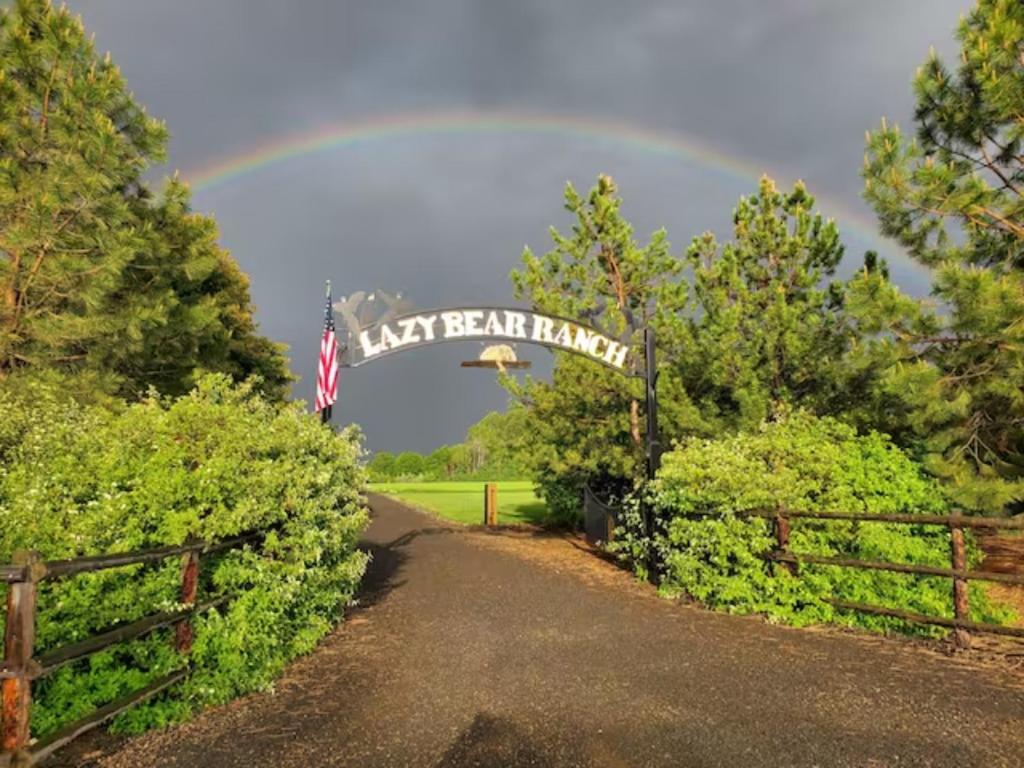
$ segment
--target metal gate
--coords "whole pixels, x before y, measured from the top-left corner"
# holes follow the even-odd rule
[[[594,545],[606,544],[614,540],[614,530],[619,518],[619,511],[601,501],[588,486],[584,486],[583,495],[584,529],[588,542]]]

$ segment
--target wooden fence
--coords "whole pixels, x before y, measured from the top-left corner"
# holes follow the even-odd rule
[[[952,629],[954,645],[959,648],[970,647],[970,632],[982,632],[1005,636],[1024,637],[1024,628],[981,623],[969,620],[968,581],[979,580],[1024,586],[1024,574],[968,570],[964,530],[1024,530],[1024,519],[983,517],[957,515],[879,514],[828,512],[800,512],[781,510],[754,510],[740,513],[741,516],[766,518],[773,523],[777,549],[764,555],[767,560],[784,564],[792,573],[797,573],[801,564],[823,565],[846,568],[888,571],[916,575],[951,578],[952,618],[933,616],[882,606],[832,599],[825,600],[838,609],[890,617],[913,623],[946,627]],[[950,535],[950,568],[943,567],[858,559],[792,552],[789,547],[790,523],[794,519],[808,519],[886,524],[907,524],[948,528]]]
[[[138,638],[165,627],[175,626],[174,645],[184,659],[191,649],[193,634],[191,619],[195,614],[227,602],[232,597],[224,595],[198,603],[200,556],[239,547],[262,539],[264,533],[252,533],[216,543],[192,543],[119,554],[46,562],[35,552],[16,552],[13,564],[0,566],[0,581],[8,586],[3,662],[0,666],[0,685],[2,689],[2,716],[0,720],[0,768],[21,768],[39,762],[76,738],[184,679],[189,673],[188,665],[154,681],[144,688],[105,705],[92,713],[37,741],[31,739],[29,726],[32,681],[50,674],[61,667],[119,643]],[[139,564],[159,562],[177,556],[183,558],[179,601],[184,607],[176,611],[156,613],[130,623],[116,626],[84,640],[57,648],[37,657],[34,650],[38,585],[42,582],[69,578],[79,574]]]
[[[801,512],[777,509],[741,511],[738,516],[764,518],[772,522],[776,541],[775,549],[762,555],[766,560],[783,564],[794,575],[802,564],[889,571],[914,575],[951,578],[952,618],[933,616],[883,606],[833,599],[825,601],[839,609],[895,618],[909,622],[950,628],[956,648],[970,647],[970,632],[977,632],[1024,638],[1024,627],[1011,627],[971,621],[969,617],[968,581],[976,580],[1024,586],[1024,564],[1018,555],[1024,547],[1001,540],[999,545],[1001,562],[1006,572],[968,569],[964,531],[972,530],[990,535],[996,532],[1024,532],[1024,518],[1001,518],[961,515],[881,514],[832,512]],[[790,521],[796,519],[935,526],[948,529],[950,534],[950,568],[943,567],[829,556],[810,553],[793,553],[789,547]],[[583,491],[583,509],[588,538],[595,544],[613,540],[613,528],[622,514],[598,498],[588,486]],[[686,513],[694,517],[710,517],[714,511]]]

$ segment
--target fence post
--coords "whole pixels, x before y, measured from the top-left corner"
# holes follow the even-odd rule
[[[484,523],[487,526],[496,526],[498,521],[497,498],[497,483],[486,483],[485,488]]]
[[[180,602],[195,607],[197,596],[199,570],[199,553],[197,549],[185,554],[182,559],[182,567],[180,597]],[[194,635],[191,614],[178,623],[175,629],[175,648],[179,653],[186,654],[190,652]]]
[[[773,526],[776,539],[776,552],[782,554],[788,554],[789,541],[790,537],[790,522],[782,510],[777,510],[776,515],[773,520]],[[797,570],[797,563],[782,562],[782,566],[792,574],[796,574]]]
[[[950,526],[951,542],[951,562],[953,571],[965,572],[967,568],[965,543],[963,529],[952,522]],[[965,621],[969,620],[968,584],[965,578],[953,576],[953,598],[954,616],[959,621]],[[970,635],[966,629],[958,627],[953,630],[954,646],[959,649],[966,649],[970,647],[971,641]]]
[[[33,676],[33,649],[35,638],[35,617],[37,597],[37,582],[44,572],[40,555],[36,552],[14,552],[13,562],[24,567],[25,576],[23,581],[10,584],[8,588],[6,622],[4,640],[4,660],[2,686],[2,722],[0,726],[2,737],[2,751],[0,765],[29,765],[30,759],[26,751],[30,738],[31,681]]]

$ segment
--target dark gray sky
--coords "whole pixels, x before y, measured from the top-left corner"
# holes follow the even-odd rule
[[[303,377],[295,394],[310,400],[322,313],[322,280],[332,278],[338,294],[373,288],[405,292],[419,307],[511,301],[507,272],[517,265],[524,244],[545,252],[548,225],[567,225],[560,194],[567,179],[584,189],[602,172],[615,176],[639,235],[665,226],[677,252],[706,228],[725,236],[737,196],[754,191],[757,171],[768,171],[785,184],[802,177],[842,228],[852,269],[869,246],[882,249],[905,289],[926,293],[926,276],[890,244],[872,242],[863,225],[873,217],[860,200],[864,132],[885,115],[907,126],[912,107],[911,77],[932,44],[947,57],[956,51],[951,32],[969,0],[631,0],[377,0],[368,3],[327,0],[70,0],[102,50],[110,50],[138,98],[170,126],[171,166],[192,177],[235,156],[286,138],[400,114],[457,111],[537,114],[626,124],[679,141],[693,139],[731,159],[732,172],[713,157],[695,160],[652,152],[617,141],[554,133],[482,132],[421,132],[300,155],[195,191],[195,207],[218,217],[224,243],[250,276],[263,332],[290,345],[293,370]],[[461,439],[467,426],[507,399],[490,373],[457,367],[480,350],[474,343],[412,351],[342,374],[339,418],[363,425],[371,450],[425,450]],[[540,374],[550,368],[547,350],[524,348]]]

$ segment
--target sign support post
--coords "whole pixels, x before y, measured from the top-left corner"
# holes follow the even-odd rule
[[[645,365],[644,369],[646,417],[646,460],[647,478],[649,482],[654,480],[660,467],[661,449],[657,418],[657,393],[656,389],[658,377],[656,359],[655,331],[649,326],[644,329]],[[654,544],[656,534],[655,515],[653,506],[646,498],[641,501],[644,513],[645,531],[650,549],[648,553],[648,578],[655,582],[661,567]]]
[[[647,327],[644,331],[645,359],[645,372],[644,376],[646,388],[646,451],[648,480],[654,480],[657,472],[660,467],[661,449],[657,419],[657,395],[656,388],[658,375],[656,362],[655,333],[652,327]]]

